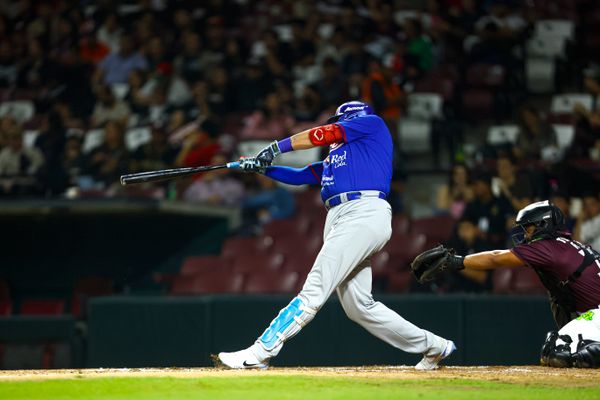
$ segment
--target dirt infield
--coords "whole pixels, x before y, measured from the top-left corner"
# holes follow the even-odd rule
[[[80,379],[119,377],[160,377],[193,378],[214,377],[300,375],[306,376],[371,378],[401,380],[444,379],[468,379],[534,385],[544,385],[566,387],[600,387],[600,370],[568,369],[558,369],[535,366],[489,367],[444,367],[436,371],[415,371],[412,367],[402,366],[375,366],[377,367],[273,368],[264,371],[250,370],[237,371],[214,368],[193,368],[101,369],[53,370],[34,370],[0,371],[0,382],[10,380]]]

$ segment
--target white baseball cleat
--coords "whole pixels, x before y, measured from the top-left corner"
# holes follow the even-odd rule
[[[446,345],[442,352],[438,354],[430,355],[425,355],[419,363],[415,367],[416,370],[433,370],[439,368],[439,363],[444,359],[451,355],[456,349],[454,342],[448,339]]]
[[[218,354],[218,358],[220,362],[225,366],[232,369],[267,369],[269,365],[267,361],[261,361],[257,359],[253,352],[248,349],[245,349],[240,351],[227,353],[228,352],[222,352]]]

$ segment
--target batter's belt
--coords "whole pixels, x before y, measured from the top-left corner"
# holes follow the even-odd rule
[[[382,199],[386,199],[386,195],[384,192],[373,190],[366,190],[360,191],[345,192],[331,197],[327,199],[324,203],[327,210],[344,203],[355,200],[368,197],[376,197]]]

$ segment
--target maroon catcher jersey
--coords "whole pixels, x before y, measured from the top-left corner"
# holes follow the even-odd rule
[[[553,239],[546,239],[516,246],[511,251],[529,267],[542,271],[560,280],[564,280],[578,268],[583,260],[582,243],[563,237]],[[583,312],[600,307],[600,261],[596,260],[586,268],[578,279],[569,284],[575,300],[576,311]]]

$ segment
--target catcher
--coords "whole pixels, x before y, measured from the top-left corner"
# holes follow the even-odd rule
[[[458,271],[463,269],[484,270],[499,268],[511,268],[528,267],[534,270],[549,293],[553,315],[559,331],[549,332],[542,348],[541,364],[555,367],[570,367],[589,368],[600,367],[600,253],[589,246],[572,240],[565,226],[565,218],[559,208],[547,201],[541,201],[529,205],[519,211],[512,234],[512,238],[515,245],[512,249],[488,251],[472,254],[465,257],[454,254],[454,251],[441,245],[420,254],[412,261],[411,268],[417,280],[422,283],[432,280],[445,271]]]

